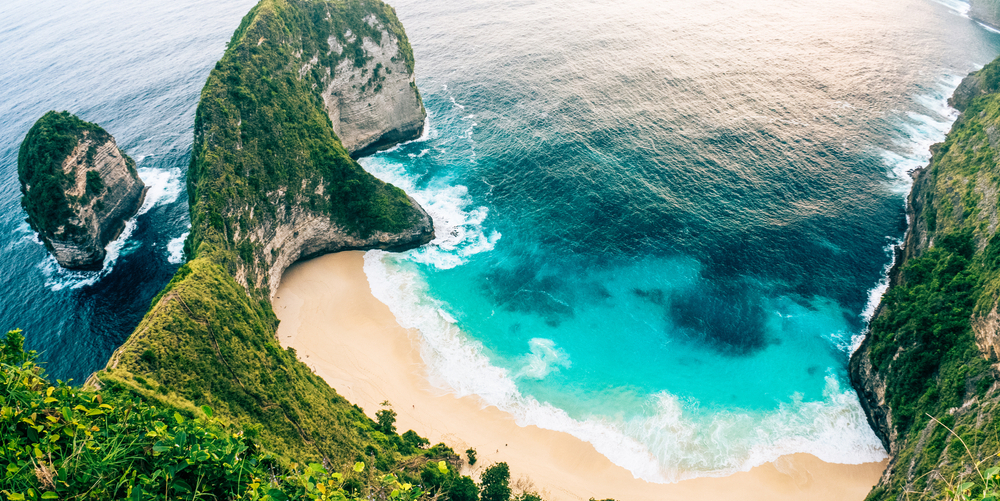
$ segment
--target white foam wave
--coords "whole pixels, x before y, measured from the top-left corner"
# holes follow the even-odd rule
[[[835,376],[828,375],[824,401],[805,402],[795,396],[772,412],[716,412],[704,414],[697,412],[697,402],[683,401],[665,391],[650,397],[648,414],[630,417],[593,416],[586,419],[574,419],[562,410],[520,394],[509,371],[491,364],[481,344],[468,338],[444,310],[444,305],[431,297],[413,262],[381,251],[366,252],[364,267],[373,295],[388,306],[402,327],[418,330],[421,336],[421,355],[427,367],[430,384],[459,396],[476,395],[484,402],[512,415],[518,424],[566,432],[588,442],[611,461],[630,470],[637,478],[662,483],[703,476],[722,476],[749,469],[789,453],[808,452],[827,462],[852,463],[878,461],[886,457],[881,444],[869,427],[852,389],[842,390]],[[518,375],[543,374],[569,357],[543,339],[537,339],[525,359],[530,364]]]
[[[27,222],[21,222],[18,226],[12,233],[12,238],[4,248],[3,253],[5,254],[16,247],[33,243],[41,245],[35,233]]]
[[[140,177],[148,188],[143,204],[136,216],[144,214],[156,206],[169,204],[175,202],[183,189],[184,176],[179,168],[167,169],[140,168],[138,172]]]
[[[860,315],[866,322],[870,321],[889,286],[889,273],[895,264],[896,256],[896,248],[902,246],[903,240],[896,239],[887,244],[883,249],[889,260],[884,266],[881,280],[872,288],[868,292],[868,300],[864,309]]]
[[[944,6],[951,10],[953,13],[962,17],[969,18],[969,13],[971,9],[971,6],[969,2],[958,0],[934,0],[939,4]]]
[[[169,241],[167,245],[168,258],[168,262],[172,264],[181,264],[184,260],[184,243],[190,232],[186,232],[179,236]]]
[[[492,250],[501,236],[495,229],[487,233],[483,225],[489,213],[488,207],[474,205],[466,187],[461,185],[446,185],[440,183],[425,187],[417,187],[403,165],[381,156],[359,159],[363,167],[378,178],[401,188],[417,200],[432,217],[435,230],[435,239],[427,245],[412,252],[410,259],[442,269],[450,269],[465,263],[473,255]]]
[[[51,290],[56,291],[68,288],[76,289],[93,284],[109,274],[119,257],[135,251],[141,244],[137,242],[128,242],[136,226],[136,219],[132,218],[126,222],[124,229],[117,239],[108,244],[102,267],[100,271],[84,271],[68,270],[61,267],[53,256],[49,254],[39,263],[38,267],[46,277],[45,286]]]
[[[523,366],[516,377],[525,377],[537,380],[543,379],[553,371],[559,371],[561,367],[569,369],[572,365],[568,353],[557,347],[553,340],[544,338],[534,338],[529,341],[529,353],[522,357]]]
[[[382,151],[385,153],[394,152],[402,147],[410,144],[423,142],[431,138],[437,137],[437,132],[431,128],[431,112],[428,110],[425,115],[422,134],[418,138],[396,144],[393,146]],[[423,152],[419,155],[423,157]]]
[[[904,152],[902,154],[887,150],[882,151],[883,162],[893,171],[893,190],[907,197],[912,187],[912,172],[927,165],[931,157],[930,146],[943,141],[955,120],[959,117],[960,113],[948,105],[947,100],[962,81],[962,77],[957,75],[944,75],[935,91],[917,96],[913,99],[926,110],[928,114],[908,112],[905,119],[901,119],[898,125],[903,134],[896,141]],[[889,273],[895,263],[895,248],[903,244],[902,240],[887,236],[890,242],[884,249],[890,260],[884,267],[881,279],[868,293],[868,300],[861,315],[868,324],[871,320],[889,286]],[[839,346],[852,355],[864,339],[865,333],[854,334],[849,344]],[[969,6],[962,2],[949,2],[966,5],[966,14]],[[947,5],[950,3],[938,2]]]
[[[931,157],[930,148],[933,144],[943,141],[951,126],[958,117],[959,112],[947,104],[947,98],[954,92],[963,77],[956,75],[944,75],[938,83],[937,88],[929,92],[915,97],[914,101],[923,108],[924,113],[908,112],[899,118],[896,125],[900,132],[895,141],[897,147],[893,150],[883,150],[881,154],[883,161],[891,170],[891,189],[905,197],[909,193],[912,183],[911,173],[927,165]]]
[[[1000,34],[1000,30],[998,30],[998,29],[983,23],[979,21],[976,21],[976,23],[986,30],[991,32],[994,33]]]
[[[881,278],[877,284],[868,291],[868,299],[865,307],[860,315],[864,320],[866,324],[870,322],[882,300],[890,285],[890,279],[889,274],[896,262],[896,248],[903,246],[903,240],[889,238],[890,242],[882,249],[890,260],[884,265]],[[838,344],[838,348],[852,355],[859,348],[865,337],[865,332],[853,334],[849,343]]]

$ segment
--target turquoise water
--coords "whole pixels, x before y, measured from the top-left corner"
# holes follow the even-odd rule
[[[640,477],[655,481],[728,474],[792,452],[810,452],[828,461],[855,463],[882,459],[885,454],[866,423],[845,375],[848,356],[883,288],[891,247],[903,234],[908,171],[927,163],[929,145],[941,139],[955,117],[944,101],[963,75],[997,56],[1000,38],[967,18],[968,5],[927,0],[796,2],[786,0],[467,2],[393,1],[416,53],[417,81],[430,116],[425,138],[363,160],[366,169],[409,190],[433,214],[439,238],[428,247],[401,255],[369,253],[365,265],[374,294],[389,305],[401,324],[419,329],[429,382],[456,395],[474,394],[514,415],[519,422],[573,433]],[[113,349],[126,338],[181,261],[180,245],[189,227],[183,175],[189,160],[194,109],[205,79],[252,0],[76,2],[8,0],[0,4],[0,45],[8,51],[0,70],[0,329],[23,327],[55,377],[81,379],[102,366]],[[105,126],[138,162],[140,175],[153,188],[141,215],[117,243],[100,273],[61,272],[27,228],[18,201],[16,150],[33,121],[50,109],[68,109]]]
[[[904,203],[912,170],[929,160],[928,145],[941,140],[956,115],[944,102],[964,74],[996,55],[997,36],[965,17],[966,5],[911,1],[879,6],[855,0],[816,5],[774,0],[752,3],[725,0],[679,3],[636,1],[620,2],[472,3],[445,13],[424,3],[396,3],[416,51],[420,87],[430,115],[426,137],[362,161],[367,170],[414,193],[435,218],[439,238],[429,247],[398,256],[374,251],[366,256],[366,269],[374,294],[389,306],[402,325],[419,329],[430,382],[458,395],[476,394],[525,423],[573,433],[639,477],[658,482],[733,473],[793,452],[809,452],[834,463],[881,461],[885,452],[868,426],[846,375],[847,360],[885,286],[885,272],[905,228]]]

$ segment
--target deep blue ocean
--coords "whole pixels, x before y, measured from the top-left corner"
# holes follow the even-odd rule
[[[429,383],[458,395],[476,394],[525,423],[573,433],[640,477],[655,482],[729,474],[792,452],[808,452],[837,463],[880,461],[885,453],[867,424],[846,376],[847,360],[884,288],[893,245],[903,236],[910,171],[923,165],[956,116],[945,101],[962,77],[1000,53],[1000,36],[969,19],[965,2],[927,0],[802,2],[789,0],[577,1],[394,0],[415,52],[418,82],[429,116],[425,137],[363,160],[364,168],[412,193],[434,216],[438,237],[430,246],[403,254],[367,253],[364,265],[373,291],[406,327],[419,329]],[[201,87],[252,0],[81,2],[8,0],[0,4],[0,90],[0,329],[22,328],[54,376],[82,381],[127,337],[183,258],[179,249],[189,227],[184,175],[190,156],[194,112]],[[140,175],[151,189],[141,213],[116,242],[101,272],[73,273],[60,270],[23,221],[16,170],[17,148],[32,123],[49,109],[68,110],[105,127],[138,163]]]

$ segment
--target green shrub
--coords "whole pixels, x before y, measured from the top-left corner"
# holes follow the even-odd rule
[[[483,501],[510,501],[511,491],[509,484],[510,476],[508,464],[504,462],[500,462],[492,465],[485,470],[482,475],[480,481],[480,499]]]

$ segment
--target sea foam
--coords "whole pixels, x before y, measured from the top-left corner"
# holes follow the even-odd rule
[[[834,375],[827,376],[823,400],[806,402],[793,394],[775,410],[755,412],[726,411],[700,414],[696,400],[683,400],[665,391],[649,396],[646,415],[609,417],[596,415],[583,419],[573,419],[565,411],[522,394],[514,381],[520,376],[545,377],[551,370],[570,366],[569,356],[546,339],[533,339],[520,375],[492,365],[481,343],[469,338],[445,310],[445,305],[432,297],[421,276],[419,263],[381,251],[366,252],[364,268],[374,297],[387,304],[401,326],[419,331],[421,336],[420,354],[427,367],[427,379],[435,387],[458,396],[477,395],[485,405],[493,405],[513,416],[518,424],[565,432],[591,443],[602,454],[643,480],[662,483],[703,476],[723,476],[749,469],[789,453],[808,452],[827,462],[854,463],[878,461],[886,457],[880,442],[872,432],[851,388],[842,389]]]

